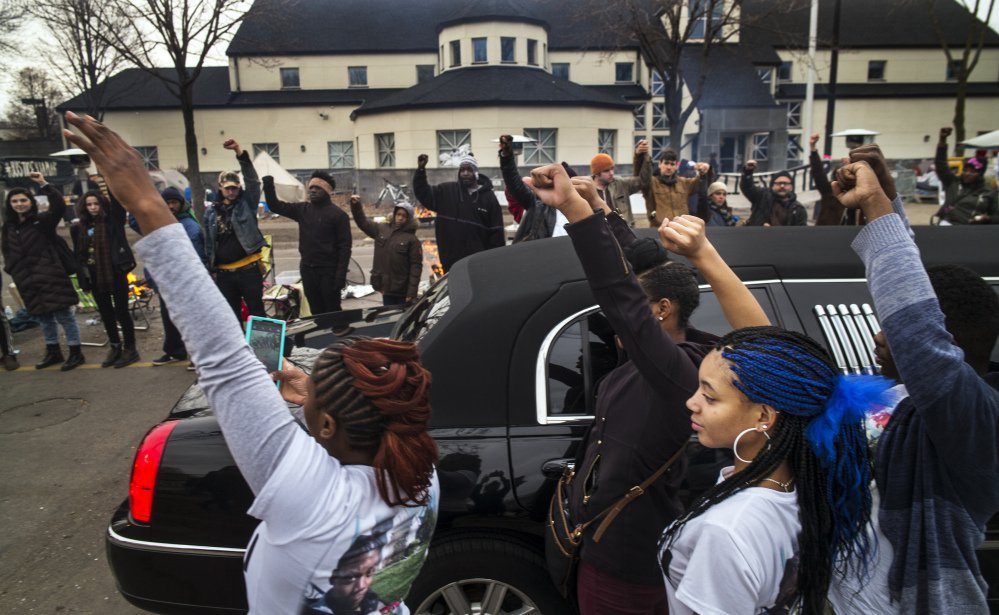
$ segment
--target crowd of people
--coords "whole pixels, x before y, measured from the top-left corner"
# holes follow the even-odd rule
[[[593,426],[576,458],[578,479],[569,485],[568,513],[582,534],[574,601],[582,614],[785,613],[901,613],[987,612],[987,587],[975,556],[987,522],[999,509],[999,379],[989,360],[999,334],[999,298],[979,275],[958,266],[924,269],[889,169],[877,145],[853,149],[828,182],[812,138],[810,159],[822,199],[819,217],[830,224],[864,224],[854,241],[883,330],[875,339],[881,375],[842,375],[824,347],[802,334],[777,327],[716,251],[706,228],[738,224],[709,164],[694,164],[691,177],[680,176],[676,152],[664,150],[654,175],[646,141],[634,148],[635,178],[618,178],[610,155],[594,155],[588,176],[577,176],[568,165],[551,164],[520,173],[512,137],[499,138],[499,164],[511,202],[523,209],[515,243],[568,234],[592,290],[623,351],[622,360],[599,384]],[[273,212],[298,222],[303,289],[314,311],[338,311],[352,246],[348,215],[332,201],[336,181],[322,170],[311,175],[305,203],[282,203],[269,176],[259,180],[246,152],[230,138],[241,171],[219,175],[220,193],[199,224],[181,192],[172,188],[156,193],[135,150],[94,119],[67,114],[69,140],[89,153],[106,178],[107,190],[86,191],[78,200],[79,240],[74,252],[56,233],[63,196],[38,173],[31,176],[52,206],[41,214],[29,190],[9,191],[1,242],[5,263],[30,313],[41,322],[47,349],[38,369],[61,363],[64,372],[83,364],[70,272],[93,294],[112,345],[103,367],[123,367],[138,360],[124,277],[136,264],[124,232],[125,220],[144,237],[136,247],[160,293],[165,335],[161,364],[191,359],[235,459],[256,497],[250,513],[262,520],[251,540],[244,566],[251,612],[341,612],[353,600],[385,613],[403,613],[405,591],[388,603],[356,580],[379,563],[370,553],[395,525],[432,523],[439,497],[436,446],[428,434],[430,378],[413,343],[349,338],[321,351],[310,376],[291,367],[268,375],[245,343],[240,326],[242,308],[262,316],[262,236],[255,216],[261,188]],[[455,181],[430,185],[422,154],[412,183],[419,203],[436,214],[436,238],[445,270],[469,255],[506,244],[501,212],[490,182],[470,155],[460,160]],[[374,240],[372,284],[388,306],[411,303],[417,296],[423,261],[411,203],[398,203],[385,223],[369,219],[357,194],[349,205],[357,228]],[[752,204],[748,225],[803,225],[808,221],[786,172],[773,173],[766,188],[755,181],[756,161],[748,161],[740,187]],[[947,194],[940,223],[990,223],[996,219],[995,192],[983,186],[984,165],[972,156],[959,177],[940,173]],[[732,450],[734,463],[720,472],[716,484],[685,508],[678,497],[685,467],[673,464],[693,432],[703,447]],[[716,295],[732,332],[718,337],[688,326],[699,302],[698,271]],[[660,240],[636,237],[628,196],[641,190]],[[590,524],[657,469],[657,479],[609,524]],[[304,406],[305,432],[286,410],[285,400]],[[890,415],[880,432],[868,433],[868,416]],[[944,170],[947,130],[943,129],[937,163]],[[60,324],[70,348],[66,359],[59,344]],[[685,256],[692,268],[669,259],[669,253]],[[13,354],[5,329],[4,361]]]

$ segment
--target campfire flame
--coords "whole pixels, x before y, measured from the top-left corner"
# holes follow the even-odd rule
[[[440,263],[439,258],[438,247],[435,240],[430,239],[422,240],[423,258],[424,266],[429,268],[437,277],[443,276],[444,272],[443,268]]]
[[[152,292],[150,287],[146,285],[145,280],[139,280],[135,274],[129,271],[126,276],[129,287],[129,295],[137,299],[143,298],[148,294]]]
[[[435,214],[421,205],[418,204],[415,209],[416,217],[419,218],[432,218]]]

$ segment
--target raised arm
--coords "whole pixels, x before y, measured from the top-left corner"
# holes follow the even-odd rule
[[[865,264],[870,291],[895,364],[915,407],[926,426],[925,432],[946,462],[952,466],[954,481],[963,492],[973,488],[979,493],[978,502],[987,495],[982,489],[991,488],[992,506],[999,497],[995,479],[999,471],[999,458],[995,453],[995,443],[999,437],[999,395],[964,359],[964,352],[954,344],[930,281],[921,263],[919,252],[909,233],[904,220],[895,210],[867,163],[851,163],[846,170],[845,177],[854,177],[854,185],[837,180],[832,187],[846,207],[860,207],[869,221],[853,242],[853,247]]]
[[[427,209],[436,212],[437,210],[436,200],[440,193],[438,186],[431,186],[427,180],[426,169],[429,157],[425,154],[418,155],[418,165],[413,177],[413,187],[414,193],[420,203]]]
[[[38,191],[46,196],[49,203],[49,208],[46,216],[40,216],[41,222],[52,229],[56,228],[60,220],[62,220],[67,209],[62,192],[56,187],[48,182],[41,173],[35,172],[29,173],[29,178],[39,186]]]
[[[512,137],[503,134],[500,138],[499,155],[501,173],[505,185],[512,195],[526,210],[534,207],[536,202],[535,195],[524,183],[518,172],[515,155],[512,148]]]
[[[121,224],[125,224],[127,221],[128,212],[117,199],[114,194],[108,191],[108,198],[110,206],[110,216]]]
[[[942,127],[939,132],[939,137],[934,160],[935,171],[944,189],[957,181],[957,177],[950,168],[947,159],[947,140],[952,132],[951,127]]]
[[[277,195],[273,177],[268,175],[262,178],[262,182],[265,199],[270,210],[275,213],[293,220],[299,220],[300,216],[300,209],[296,204],[292,204],[281,201]]]
[[[810,142],[810,148],[809,161],[812,178],[816,188],[822,196],[832,196],[832,191],[831,184],[826,172],[823,161],[818,153],[816,146],[820,135],[816,134],[811,135]]]
[[[364,213],[361,197],[356,194],[350,196],[350,204],[352,216],[358,228],[368,236],[374,239],[378,238],[378,232],[377,225],[372,221],[368,219]]]
[[[748,160],[744,166],[742,175],[740,179],[740,189],[746,198],[751,202],[753,206],[756,206],[762,194],[762,190],[757,184],[753,175],[757,167],[757,162],[754,160]]]
[[[170,312],[199,371],[199,384],[206,393],[225,436],[228,447],[247,482],[255,493],[263,487],[293,438],[309,438],[295,422],[270,378],[245,341],[240,325],[198,258],[186,234],[172,215],[152,183],[139,155],[116,134],[92,118],[67,113],[66,120],[83,134],[63,131],[67,139],[88,153],[105,177],[110,188],[135,216],[147,236],[136,244],[136,251],[151,270],[167,303],[177,308]]]
[[[711,287],[717,298],[728,323],[734,329],[755,326],[765,326],[771,324],[768,317],[754,296],[724,261],[705,235],[705,222],[696,216],[684,215],[663,223],[659,229],[660,238],[666,248],[672,252],[687,257],[690,262],[702,275]]]

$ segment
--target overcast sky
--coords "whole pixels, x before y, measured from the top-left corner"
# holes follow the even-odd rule
[[[0,117],[5,117],[10,99],[9,91],[12,81],[12,76],[20,67],[31,66],[38,56],[28,43],[24,57],[18,58],[3,58],[3,64],[12,68],[5,74],[0,75]],[[25,27],[18,38],[25,41],[42,40],[51,35],[45,28],[37,24],[32,23]],[[223,44],[213,51],[212,58],[205,64],[210,65],[226,65],[225,49],[228,44]],[[990,20],[990,26],[994,31],[999,32],[999,6],[996,6]],[[970,8],[974,6],[976,0],[957,0]],[[991,0],[981,0],[981,4],[987,6]],[[165,55],[162,65],[169,64]],[[984,18],[986,11],[982,10],[980,16]],[[77,93],[67,92],[69,98]],[[831,0],[819,0],[826,2]]]

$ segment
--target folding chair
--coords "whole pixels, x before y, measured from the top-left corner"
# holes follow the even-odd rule
[[[70,276],[71,281],[79,299],[78,312],[86,314],[97,311],[97,305],[91,293],[81,289],[79,285],[77,276],[75,274]],[[99,347],[108,346],[109,340],[102,326],[100,330],[104,341],[100,342],[81,341],[81,345],[86,346]],[[83,330],[89,330],[81,327],[81,338]],[[99,313],[96,320],[100,320]]]
[[[145,331],[150,328],[150,323],[145,311],[152,310],[151,301],[156,292],[146,284],[144,280],[140,280],[132,273],[128,273],[127,278],[129,285],[129,292],[128,296],[129,306],[129,313],[133,321],[136,330]],[[145,324],[139,325],[140,320]]]

